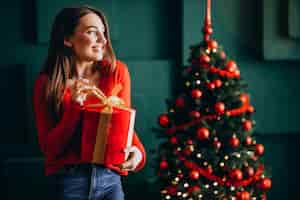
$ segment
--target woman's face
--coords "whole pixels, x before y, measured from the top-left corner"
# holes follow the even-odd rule
[[[72,48],[78,60],[83,61],[98,61],[103,59],[103,56],[107,42],[104,34],[105,30],[105,27],[100,17],[94,13],[90,13],[80,18],[79,24],[77,26],[72,36],[64,40],[64,44],[69,47]]]

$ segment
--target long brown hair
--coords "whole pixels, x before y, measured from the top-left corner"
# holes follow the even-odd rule
[[[107,40],[107,43],[105,48],[103,60],[105,60],[106,65],[108,64],[109,68],[108,72],[114,72],[116,65],[116,58],[111,43],[108,24],[105,15],[101,11],[96,9],[89,6],[81,6],[79,7],[72,7],[64,8],[59,12],[55,18],[50,37],[50,42],[48,50],[48,54],[46,59],[42,73],[47,74],[49,80],[48,81],[45,98],[48,103],[50,112],[54,118],[54,119],[58,120],[61,114],[62,110],[62,97],[67,79],[71,79],[74,75],[75,69],[74,55],[72,49],[64,45],[64,39],[65,39],[73,34],[76,27],[79,23],[80,18],[90,13],[94,13],[98,15],[102,21],[105,27],[105,32],[104,34]]]

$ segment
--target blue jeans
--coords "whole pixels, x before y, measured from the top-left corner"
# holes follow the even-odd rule
[[[124,200],[124,195],[121,183],[120,175],[107,168],[97,165],[85,164],[83,165],[75,165],[67,167],[62,175],[59,175],[57,179],[58,187],[59,199],[64,200]]]

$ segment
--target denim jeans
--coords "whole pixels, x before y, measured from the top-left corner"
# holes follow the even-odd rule
[[[57,182],[58,192],[59,199],[64,200],[124,200],[124,195],[121,183],[120,175],[105,167],[97,165],[88,165],[76,165],[65,168],[64,173],[56,177]]]

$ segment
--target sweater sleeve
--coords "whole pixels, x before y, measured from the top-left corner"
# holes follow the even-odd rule
[[[125,102],[126,106],[131,107],[131,86],[130,75],[127,66],[119,61],[118,62],[120,69],[119,68],[120,74],[120,81],[122,85],[122,89],[120,93],[119,92],[119,97],[123,99]],[[143,168],[145,164],[146,160],[146,153],[143,145],[138,137],[136,132],[135,131],[133,138],[133,145],[137,147],[141,152],[143,156],[142,155],[142,159],[135,170],[136,171],[137,171]]]
[[[34,85],[33,100],[34,111],[35,117],[36,126],[38,134],[38,139],[40,147],[47,159],[53,159],[63,152],[66,146],[70,140],[72,136],[75,131],[76,126],[80,118],[80,108],[76,103],[72,103],[70,95],[68,96],[64,95],[64,103],[63,101],[64,108],[64,112],[59,122],[55,124],[48,110],[47,102],[42,98],[45,94],[45,90],[48,79],[47,75],[41,74],[37,79]]]

